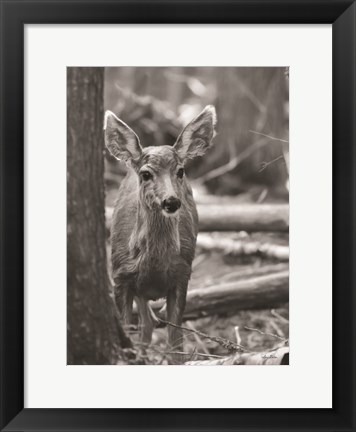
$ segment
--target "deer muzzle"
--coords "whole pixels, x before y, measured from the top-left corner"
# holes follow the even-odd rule
[[[181,206],[181,201],[177,198],[172,196],[167,199],[163,200],[162,205],[162,209],[166,211],[169,214],[174,214]]]

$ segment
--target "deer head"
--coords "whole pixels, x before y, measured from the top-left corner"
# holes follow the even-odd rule
[[[214,106],[208,106],[183,129],[174,146],[141,147],[139,138],[129,126],[119,119],[110,111],[106,111],[104,124],[105,136],[105,143],[109,151],[114,157],[127,163],[134,169],[138,176],[139,181],[140,199],[141,204],[148,210],[159,210],[167,217],[178,215],[186,185],[184,166],[187,159],[191,159],[203,155],[210,146],[215,133],[216,115]]]

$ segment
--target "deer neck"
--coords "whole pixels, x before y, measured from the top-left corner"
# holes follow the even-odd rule
[[[180,249],[179,222],[179,216],[171,217],[165,217],[160,209],[148,209],[139,202],[138,204],[135,227],[134,227],[130,241],[130,249],[138,251],[142,254],[147,253],[152,258],[159,262],[163,261],[169,263],[169,258],[173,255],[179,253]]]

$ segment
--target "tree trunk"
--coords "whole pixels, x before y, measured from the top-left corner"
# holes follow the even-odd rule
[[[104,167],[103,154],[103,92],[104,68],[71,68],[67,68],[67,315],[67,364],[113,364],[120,360],[122,355],[121,348],[130,344],[120,324],[113,301],[109,295],[109,283],[106,260],[103,171]]]

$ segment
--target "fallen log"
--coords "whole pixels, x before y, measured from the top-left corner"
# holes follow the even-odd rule
[[[229,272],[224,275],[220,278],[220,282],[230,282],[244,280],[255,277],[276,273],[283,271],[287,271],[289,268],[289,264],[285,262],[282,263],[274,264],[255,267],[256,266],[250,266],[247,268]]]
[[[289,247],[287,246],[248,240],[238,240],[227,238],[221,238],[205,233],[199,233],[197,240],[197,247],[205,251],[210,251],[215,250],[229,255],[236,256],[258,255],[282,261],[289,261]]]
[[[232,313],[242,310],[260,309],[275,308],[281,306],[289,301],[289,271],[285,270],[279,272],[248,279],[224,283],[203,288],[188,290],[185,310],[183,320],[187,320],[196,319],[210,315]],[[159,300],[151,303],[152,309],[157,313],[165,306],[165,300]],[[136,313],[135,307],[133,312]]]
[[[198,205],[199,223],[199,231],[246,231],[250,232],[267,231],[288,231],[289,227],[289,205],[248,204],[242,205],[233,204],[233,205]]]
[[[289,206],[284,204],[280,205],[258,204],[230,204],[232,205],[225,204],[223,205],[198,205],[199,223],[199,231],[241,231],[256,232],[260,231],[287,232],[289,228]],[[113,207],[106,207],[106,227],[110,228],[113,211]]]
[[[232,355],[217,359],[208,360],[204,360],[188,361],[183,364],[188,365],[202,366],[231,365],[289,365],[289,347],[280,347],[280,348],[264,352],[242,353],[237,353]]]
[[[184,316],[184,319],[194,319],[209,315],[236,311],[241,310],[268,308],[276,307],[288,302],[289,296],[289,271],[283,271],[277,273],[239,281],[225,283],[204,288],[196,289],[188,291],[187,300]]]

